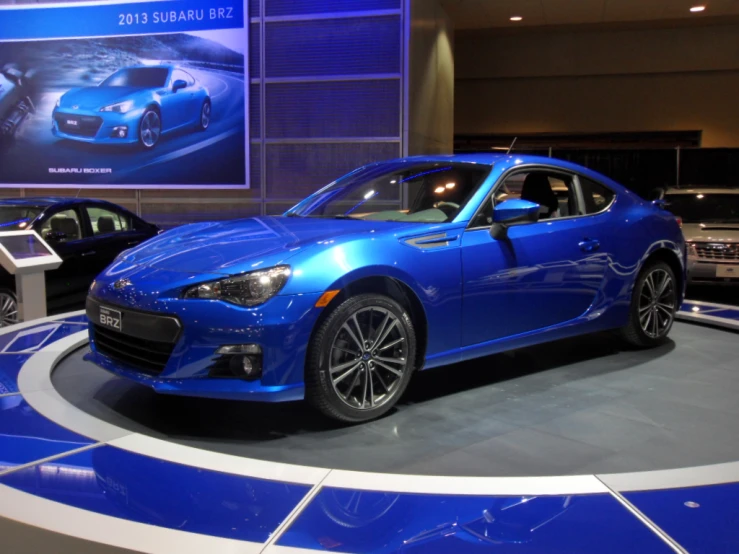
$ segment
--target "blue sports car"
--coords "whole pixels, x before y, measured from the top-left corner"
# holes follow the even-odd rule
[[[163,134],[186,127],[203,130],[209,126],[211,118],[211,101],[208,90],[185,70],[173,65],[132,66],[115,72],[97,86],[71,89],[59,98],[52,114],[52,132],[56,137],[97,144],[139,144],[146,149],[151,149],[157,144]]]
[[[571,163],[540,157],[483,154],[473,155],[414,157],[363,166],[310,196],[281,216],[187,225],[167,232],[121,254],[92,284],[87,302],[92,350],[87,359],[114,373],[149,386],[161,393],[265,401],[305,399],[327,415],[345,422],[365,421],[383,415],[399,400],[414,372],[538,343],[601,330],[617,330],[631,344],[644,348],[664,342],[683,297],[685,282],[685,244],[676,218],[657,203],[647,202],[608,178]]]

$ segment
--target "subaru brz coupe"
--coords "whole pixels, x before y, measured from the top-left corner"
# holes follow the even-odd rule
[[[59,138],[98,144],[139,144],[145,149],[154,148],[163,134],[183,128],[206,129],[211,121],[211,102],[208,90],[186,71],[173,65],[154,65],[123,68],[111,75],[97,86],[73,89],[60,96],[52,113],[52,133]]]
[[[571,163],[540,157],[482,154],[414,157],[363,166],[325,187],[280,216],[187,225],[164,233],[120,255],[92,284],[87,302],[91,342],[89,360],[114,373],[168,394],[265,401],[307,400],[326,415],[347,423],[377,418],[395,406],[415,372],[515,348],[597,331],[615,330],[636,347],[648,347],[665,342],[685,290],[685,244],[677,220],[658,203],[647,202],[606,177]]]

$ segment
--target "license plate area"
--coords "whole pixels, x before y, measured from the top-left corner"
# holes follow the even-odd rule
[[[739,278],[739,264],[735,265],[731,265],[727,264],[725,265],[717,265],[716,270],[716,277],[721,278]]]
[[[104,306],[100,306],[99,311],[99,319],[98,323],[102,326],[122,333],[122,316],[121,311],[110,308]]]
[[[79,124],[80,123],[76,120],[72,119],[67,119],[66,122],[67,125],[72,126],[78,126]]]

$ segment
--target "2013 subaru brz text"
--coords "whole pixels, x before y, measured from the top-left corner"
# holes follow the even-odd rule
[[[168,394],[265,401],[305,399],[328,416],[348,423],[378,418],[394,406],[417,371],[547,341],[603,330],[616,330],[634,346],[649,347],[665,341],[683,297],[685,282],[685,243],[675,217],[656,203],[647,202],[608,178],[572,163],[530,156],[482,154],[416,157],[366,165],[335,181],[280,216],[187,225],[162,234],[124,253],[92,284],[87,303],[92,351],[87,357],[100,367]]]

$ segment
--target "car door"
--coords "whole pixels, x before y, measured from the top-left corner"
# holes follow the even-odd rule
[[[95,252],[92,237],[78,207],[61,206],[48,209],[42,218],[34,224],[34,229],[44,238],[62,259],[62,264],[55,270],[46,272],[46,284],[48,305],[50,310],[83,302],[90,284],[95,275],[94,270],[94,260]]]
[[[552,215],[532,224],[513,225],[508,228],[507,237],[497,240],[490,235],[491,216],[480,218],[480,211],[462,238],[463,286],[463,342],[465,346],[539,330],[575,319],[585,313],[601,289],[609,259],[608,248],[610,241],[605,237],[609,232],[606,217],[589,215],[583,201],[578,178],[545,168],[530,167],[525,170],[527,174],[539,172],[551,180],[567,186],[569,201],[552,200]],[[501,189],[506,180],[520,176],[521,172],[503,176],[493,195],[501,201],[508,198],[522,197],[520,191]]]
[[[174,83],[179,80],[188,82],[183,72],[179,70],[173,70],[169,81],[168,90],[162,97],[162,119],[164,127],[168,130],[179,127],[191,118],[190,109],[190,105],[192,102],[192,87],[188,86],[175,91]]]
[[[134,225],[133,216],[128,212],[113,205],[87,204],[84,207],[85,216],[89,223],[94,240],[96,254],[95,259],[95,277],[112,263],[119,253],[139,244],[151,236],[151,232],[147,230]]]

